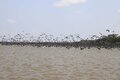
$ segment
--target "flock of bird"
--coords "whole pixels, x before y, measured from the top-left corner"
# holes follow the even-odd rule
[[[92,35],[94,36],[90,37],[90,39],[86,38],[88,39],[84,39],[81,38],[79,34],[75,35],[63,36],[59,37],[55,37],[52,35],[48,35],[44,33],[41,34],[37,37],[35,37],[29,33],[24,33],[26,34],[18,34],[12,37],[11,35],[6,35],[0,36],[0,44],[5,45],[19,45],[23,46],[27,45],[31,46],[44,47],[67,47],[65,48],[70,49],[72,47],[76,48],[80,48],[82,50],[85,48],[91,49],[89,48],[93,47],[97,47],[99,50],[103,47],[109,49],[113,47],[111,46],[107,45],[109,46],[94,45],[90,44],[82,43],[82,39],[84,41],[85,40],[85,41],[88,40],[92,40],[99,39],[100,37],[96,35]],[[106,32],[110,32],[111,31],[107,29]],[[99,34],[102,36],[102,33]],[[119,44],[118,46],[120,47]]]

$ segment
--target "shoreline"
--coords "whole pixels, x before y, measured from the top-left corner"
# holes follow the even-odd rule
[[[73,48],[80,48],[82,50],[87,48],[88,49],[95,48],[99,49],[99,50],[103,48],[104,49],[105,48],[106,49],[119,48],[120,48],[120,45],[118,44],[112,44],[106,45],[102,44],[104,45],[95,44],[97,45],[93,44],[82,44],[79,42],[0,42],[0,45],[13,46],[22,46],[20,47],[26,46],[37,47],[41,47],[39,48],[44,47],[57,47],[55,48],[59,47],[62,48],[60,47],[64,47],[68,49]]]

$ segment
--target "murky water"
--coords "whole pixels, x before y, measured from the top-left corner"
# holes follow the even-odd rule
[[[0,80],[120,80],[120,51],[119,49],[115,49],[109,50],[103,49],[99,50],[94,48],[90,49],[81,50],[79,49],[74,49],[74,48],[67,50],[69,49],[63,48],[46,48],[28,47],[9,46],[0,46]]]

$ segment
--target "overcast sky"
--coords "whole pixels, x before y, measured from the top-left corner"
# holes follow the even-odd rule
[[[100,32],[105,32],[106,29],[108,29],[116,31],[118,33],[120,33],[120,0],[0,0],[0,34],[8,33],[12,34],[13,33],[20,33],[24,31],[24,32],[34,34],[42,33],[46,33],[55,35],[64,34],[76,34],[87,35],[96,34]]]

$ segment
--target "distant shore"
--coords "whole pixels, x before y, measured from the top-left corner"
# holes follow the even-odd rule
[[[69,49],[70,48],[82,48],[80,49],[85,48],[89,48],[87,49],[94,48],[99,48],[97,49],[104,48],[108,49],[115,48],[120,48],[120,44],[94,44],[88,43],[74,42],[0,42],[0,45],[5,45],[10,46],[14,45],[21,46],[26,46],[39,47],[64,47]]]
[[[108,34],[107,36],[105,35],[100,34],[102,35],[100,36],[94,35],[90,38],[92,39],[81,39],[79,35],[77,35],[73,36],[75,35],[64,36],[61,40],[59,37],[53,37],[52,35],[48,35],[44,34],[41,35],[35,39],[32,37],[34,36],[32,36],[27,39],[25,38],[27,37],[22,34],[18,34],[13,37],[9,37],[11,36],[8,37],[4,36],[1,37],[0,42],[1,45],[11,45],[9,46],[13,45],[24,46],[29,46],[44,47],[64,47],[68,48],[68,49],[73,47],[76,48],[82,48],[80,49],[86,48],[90,48],[95,47],[99,49],[102,48],[110,49],[113,48],[120,48],[120,35],[116,34]]]

